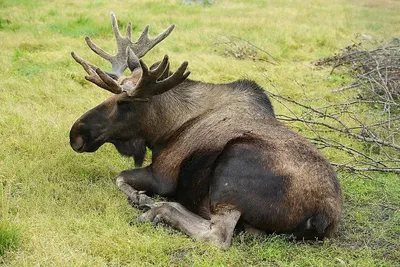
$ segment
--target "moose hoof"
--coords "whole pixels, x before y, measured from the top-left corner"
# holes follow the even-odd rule
[[[156,202],[158,203],[142,205],[145,207],[150,209],[138,217],[138,221],[141,222],[153,222],[155,225],[161,222],[161,215],[163,207],[165,206],[163,202]]]
[[[135,208],[139,207],[138,206],[138,205],[131,197],[127,197],[127,201],[129,205]]]
[[[155,205],[155,200],[145,194],[144,191],[140,191],[138,195],[139,203],[139,208],[141,208],[143,206],[147,208],[148,207],[152,208],[151,207],[154,203]]]
[[[160,215],[155,215],[153,219],[150,218],[154,216],[149,216],[149,214],[141,214],[137,219],[138,222],[141,223],[146,223],[151,222],[154,228],[155,227],[156,227],[160,225],[161,224],[162,226],[163,221]]]
[[[162,223],[162,219],[160,215],[157,215],[157,217],[156,215],[152,221],[153,226],[156,227],[161,223]]]
[[[137,217],[137,221],[140,223],[144,223],[149,221],[145,218],[146,217],[142,215],[144,214],[141,215]]]

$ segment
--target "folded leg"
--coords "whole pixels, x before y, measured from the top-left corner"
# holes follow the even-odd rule
[[[148,168],[141,168],[139,169],[134,169],[121,172],[116,178],[116,184],[119,189],[128,197],[128,202],[133,206],[141,206],[156,203],[151,197],[147,196],[144,192],[150,189],[154,186],[152,182],[153,178]]]
[[[237,210],[231,207],[219,208],[218,211],[211,213],[211,219],[207,220],[191,212],[180,204],[175,202],[160,202],[151,206],[153,207],[138,218],[143,221],[148,221],[156,223],[162,221],[185,233],[191,237],[204,241],[211,242],[224,249],[226,249],[231,245],[234,229],[238,220],[239,220],[241,213]]]

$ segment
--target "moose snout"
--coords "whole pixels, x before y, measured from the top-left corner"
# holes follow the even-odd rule
[[[70,144],[74,151],[79,152],[83,152],[84,142],[83,138],[84,137],[80,136],[73,137],[71,135],[70,140]]]
[[[79,153],[83,152],[85,144],[85,141],[82,132],[82,127],[81,123],[75,123],[71,129],[70,132],[70,144],[72,148],[75,152],[79,152]]]

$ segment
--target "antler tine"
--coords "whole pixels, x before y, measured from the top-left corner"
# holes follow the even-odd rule
[[[85,40],[87,44],[92,50],[93,51],[100,56],[105,59],[109,61],[111,60],[112,56],[112,55],[102,49],[95,44],[89,37],[85,37]]]
[[[148,34],[149,28],[150,26],[148,25],[147,24],[139,37],[137,41],[137,43],[143,43],[147,41],[150,41]]]
[[[168,27],[168,28],[158,35],[153,39],[155,44],[159,43],[160,42],[164,39],[172,32],[175,27],[175,25],[173,24]]]
[[[140,68],[140,62],[138,58],[134,53],[131,48],[128,47],[127,50],[128,59],[127,60],[128,67],[131,71],[132,72],[136,69]]]
[[[142,75],[139,80],[135,87],[130,90],[126,90],[128,95],[132,97],[147,98],[152,96],[161,94],[171,89],[177,85],[181,83],[189,76],[190,72],[185,72],[189,62],[183,62],[176,72],[167,78],[161,81],[158,81],[159,78],[164,75],[166,71],[169,71],[169,65],[168,56],[166,55],[160,64],[154,69],[150,70],[144,62],[140,60]]]
[[[132,26],[131,22],[129,22],[127,28],[126,33],[126,37],[130,40],[131,40]]]
[[[110,14],[111,17],[112,27],[115,37],[117,41],[117,44],[119,39],[122,39],[122,37],[120,33],[116,17],[114,13],[112,11]]]
[[[71,56],[73,57],[76,62],[83,66],[84,70],[89,74],[91,74],[91,71],[97,69],[95,68],[99,68],[98,67],[91,63],[83,59],[78,56],[73,52],[71,52]]]
[[[167,78],[168,78],[169,74],[170,74],[169,69],[170,65],[168,64],[161,76],[160,75],[159,80],[163,80]]]
[[[108,87],[108,89],[107,90],[115,94],[119,94],[122,92],[122,88],[120,84],[118,83],[103,71],[99,68],[97,68],[96,71],[97,74]]]
[[[143,57],[144,55],[156,45],[163,40],[172,32],[175,27],[174,23],[168,27],[168,28],[158,35],[153,39],[150,39],[148,33],[149,29],[149,25],[147,25],[138,39],[137,42],[133,43],[131,47],[135,53],[139,58]]]
[[[99,68],[83,59],[78,56],[73,52],[71,52],[71,55],[74,59],[77,62],[81,65],[87,73],[89,75],[85,76],[86,81],[87,80],[106,90],[111,92],[115,94],[118,94],[122,92],[120,85],[106,74]]]
[[[160,82],[160,86],[162,84],[156,92],[155,94],[161,94],[170,89],[181,83],[190,75],[190,71],[185,72],[189,63],[186,61],[184,61],[178,69],[177,71],[172,74],[172,75],[165,79]]]
[[[164,73],[167,68],[169,68],[169,64],[168,57],[169,56],[165,55],[162,61],[156,68],[152,70],[152,76],[156,77],[158,80],[163,73]]]

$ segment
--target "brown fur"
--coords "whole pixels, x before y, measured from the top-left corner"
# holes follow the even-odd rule
[[[133,188],[150,192],[164,192],[155,185],[173,185],[168,188],[181,183],[180,179],[185,160],[197,153],[210,153],[215,155],[210,161],[214,162],[227,148],[227,144],[236,140],[241,143],[248,144],[259,155],[260,167],[278,177],[283,177],[285,186],[285,197],[278,203],[270,203],[270,205],[278,205],[274,219],[267,222],[259,220],[245,222],[252,227],[270,232],[294,232],[302,225],[316,225],[317,233],[310,236],[320,237],[331,236],[336,229],[340,218],[342,203],[341,189],[332,167],[322,155],[305,139],[292,131],[275,119],[271,105],[266,102],[264,93],[254,82],[244,81],[220,85],[186,81],[166,93],[152,97],[148,103],[135,103],[136,113],[128,113],[123,121],[117,122],[118,104],[122,101],[129,101],[129,97],[123,94],[113,96],[95,109],[97,113],[106,112],[103,132],[110,131],[109,139],[114,139],[113,135],[125,131],[124,139],[129,140],[129,132],[133,138],[144,138],[148,147],[153,150],[153,163],[148,167],[157,181],[147,187],[143,181],[134,180],[136,176],[121,174]],[[206,193],[199,196],[198,208],[185,207],[207,219],[218,213]],[[78,129],[90,114],[90,112],[76,123],[71,131],[71,144],[76,140],[82,131]],[[241,210],[233,198],[231,203],[216,203],[220,205],[234,205],[246,219],[247,210]],[[165,194],[173,196],[177,193],[175,188]],[[206,173],[212,177],[212,163]],[[262,201],[258,205],[263,209],[267,209]],[[186,198],[191,196],[192,192],[186,192]],[[129,125],[134,122],[136,126]],[[254,196],[256,200],[260,196]],[[250,214],[247,218],[252,218]]]
[[[339,220],[341,211],[341,194],[334,189],[339,187],[333,169],[323,156],[307,141],[287,128],[271,116],[256,119],[252,113],[245,113],[237,114],[241,106],[229,106],[207,112],[195,120],[183,126],[184,130],[174,137],[167,147],[154,158],[153,163],[154,168],[165,174],[170,179],[177,180],[181,161],[193,152],[200,148],[206,150],[222,150],[227,142],[237,137],[248,137],[257,141],[262,148],[266,164],[275,174],[287,177],[290,181],[290,187],[285,204],[290,207],[290,212],[285,221],[280,221],[275,230],[288,229],[294,228],[307,211],[323,211],[331,215],[336,225]],[[303,202],[306,206],[299,205]]]

